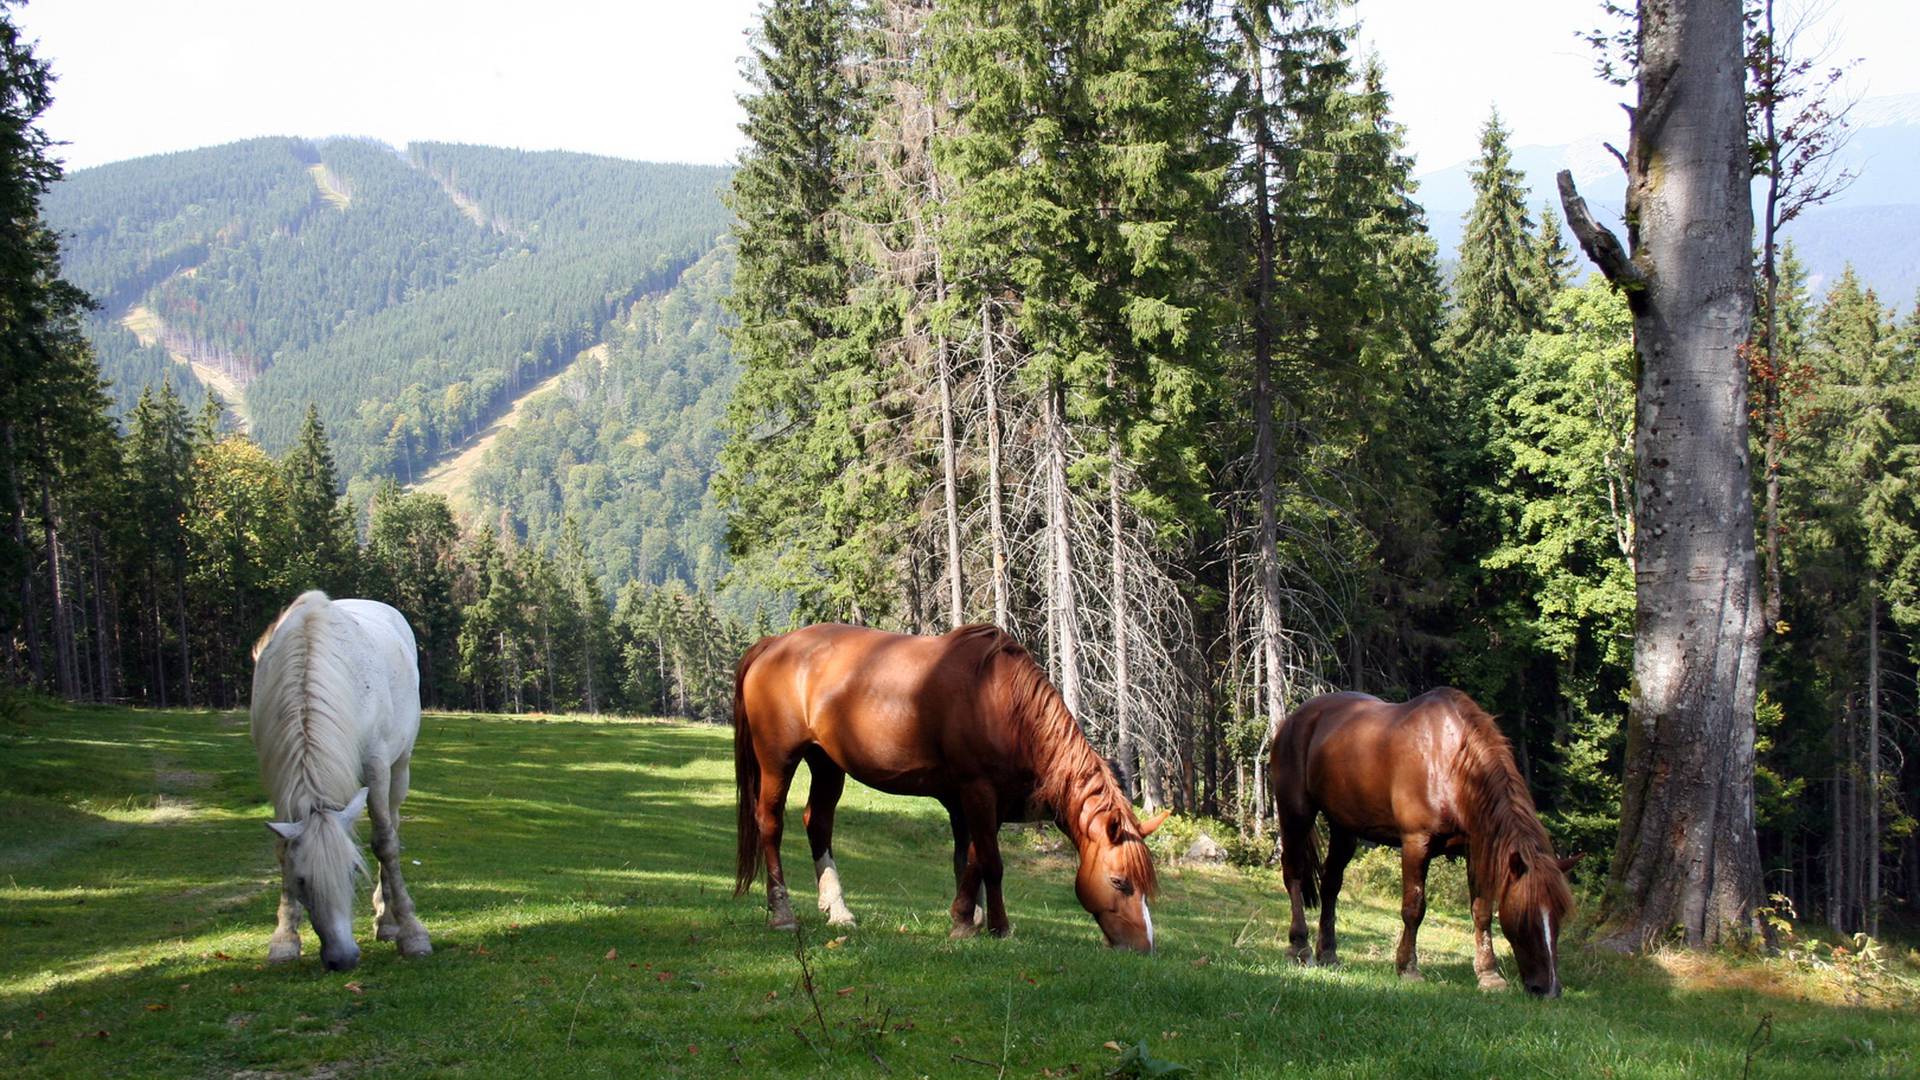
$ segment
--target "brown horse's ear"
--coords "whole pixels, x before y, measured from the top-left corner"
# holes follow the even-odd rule
[[[1140,833],[1143,839],[1151,834],[1164,823],[1170,813],[1170,809],[1163,809],[1140,825]]]
[[[1117,814],[1107,813],[1105,817],[1105,831],[1109,844],[1116,845],[1121,842],[1121,819]]]
[[[1586,858],[1586,852],[1581,852],[1569,857],[1561,858],[1557,860],[1558,867],[1563,874],[1569,871],[1581,862]]]
[[[1517,851],[1511,853],[1509,866],[1510,876],[1516,879],[1524,876],[1528,871],[1528,864],[1522,855]]]

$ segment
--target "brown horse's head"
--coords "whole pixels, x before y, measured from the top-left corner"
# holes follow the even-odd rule
[[[1154,932],[1148,902],[1157,890],[1157,881],[1145,840],[1168,816],[1165,810],[1141,824],[1129,808],[1102,810],[1094,819],[1080,846],[1080,861],[1075,887],[1080,903],[1094,916],[1109,946],[1147,952],[1154,951]]]
[[[1573,908],[1573,898],[1564,874],[1584,856],[1556,859],[1545,849],[1530,852],[1512,851],[1509,856],[1506,878],[1498,903],[1499,922],[1513,953],[1524,989],[1538,997],[1555,998],[1561,993],[1557,961],[1562,924]]]

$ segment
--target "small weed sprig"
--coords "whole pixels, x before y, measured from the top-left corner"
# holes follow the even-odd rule
[[[831,1038],[817,994],[817,990],[808,960],[804,926],[804,920],[796,916],[794,929],[795,955],[800,968],[802,988],[808,998],[822,1034],[823,1039],[830,1042]]]

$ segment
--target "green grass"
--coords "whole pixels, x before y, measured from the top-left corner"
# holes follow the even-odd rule
[[[1108,951],[1072,897],[1070,862],[1053,837],[1008,830],[1011,940],[948,941],[949,871],[945,820],[931,803],[888,798],[850,785],[836,852],[860,928],[830,935],[815,914],[796,791],[786,842],[825,1031],[801,985],[792,937],[766,930],[762,896],[733,900],[730,738],[722,728],[606,720],[428,716],[403,831],[414,895],[437,952],[414,962],[371,940],[364,897],[358,921],[365,957],[356,972],[324,973],[310,930],[302,961],[270,969],[262,963],[276,899],[265,806],[242,715],[44,707],[0,730],[0,1073],[11,1076],[619,1075],[1102,1076],[1121,1059],[1107,1044],[1136,1045],[1206,1076],[1739,1076],[1760,1018],[1771,1016],[1771,1039],[1753,1056],[1753,1076],[1911,1076],[1920,1065],[1920,1028],[1910,1011],[1821,1004],[1821,987],[1775,960],[1687,965],[1577,953],[1563,963],[1567,995],[1555,1003],[1475,990],[1458,912],[1435,911],[1421,940],[1427,984],[1403,986],[1390,970],[1398,905],[1362,897],[1343,907],[1343,969],[1296,969],[1283,959],[1285,903],[1271,872],[1166,865],[1155,914],[1162,950],[1152,958]]]

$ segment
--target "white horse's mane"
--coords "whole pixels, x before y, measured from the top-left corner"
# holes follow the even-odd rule
[[[280,819],[295,822],[320,809],[340,809],[361,786],[361,734],[353,716],[356,680],[352,666],[351,617],[335,609],[327,596],[316,589],[298,597],[256,643],[252,726],[266,784]]]

